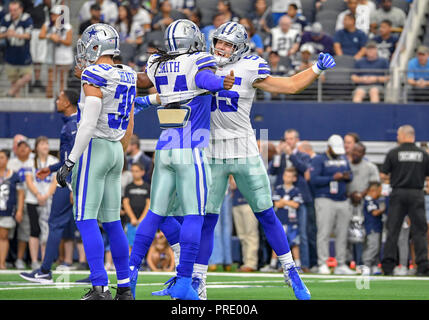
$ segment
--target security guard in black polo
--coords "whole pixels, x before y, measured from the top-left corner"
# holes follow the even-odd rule
[[[406,215],[408,215],[411,221],[411,233],[415,248],[416,262],[418,266],[417,271],[417,275],[429,276],[429,270],[427,236],[428,227],[426,222],[424,193],[423,189],[426,176],[429,176],[429,155],[422,149],[415,145],[415,132],[413,127],[409,125],[404,125],[399,128],[397,132],[397,138],[399,146],[389,151],[381,170],[382,178],[387,178],[390,173],[390,182],[392,189],[389,201],[389,210],[386,224],[387,230],[387,237],[384,249],[382,264],[382,268],[385,275],[392,275],[394,267],[397,265],[397,246],[400,229]]]

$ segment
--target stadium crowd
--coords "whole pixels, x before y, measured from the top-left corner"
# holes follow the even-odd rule
[[[276,75],[293,75],[309,65],[321,51],[333,54],[337,57],[337,69],[364,69],[358,73],[343,70],[353,90],[353,102],[360,102],[367,98],[371,103],[382,101],[384,86],[388,80],[389,63],[405,23],[409,2],[404,0],[401,8],[393,6],[392,0],[335,0],[331,1],[299,0],[282,1],[274,0],[256,0],[240,1],[240,6],[246,8],[236,13],[230,0],[218,0],[216,12],[212,12],[203,7],[197,7],[195,0],[91,0],[84,2],[74,20],[80,21],[77,30],[73,30],[70,20],[61,18],[70,12],[64,0],[27,0],[20,2],[8,0],[1,0],[0,5],[0,46],[8,80],[11,84],[5,95],[11,97],[21,96],[23,87],[28,85],[30,94],[37,91],[45,93],[49,99],[66,87],[76,85],[72,76],[74,43],[88,25],[99,22],[109,23],[116,28],[120,35],[121,61],[139,71],[143,70],[149,55],[150,48],[161,48],[163,44],[163,33],[170,22],[182,18],[188,18],[199,26],[206,38],[208,51],[213,31],[224,22],[235,21],[244,25],[250,36],[251,51],[266,58]],[[422,91],[428,84],[429,75],[428,48],[423,46],[416,52],[416,59],[410,60],[407,84],[410,88],[410,99],[417,101],[422,98]],[[284,96],[273,96],[260,92],[257,99],[284,99]],[[47,76],[41,78],[42,68],[46,69]]]
[[[90,0],[84,3],[79,12],[79,35],[92,23],[104,22],[115,26],[120,36],[121,61],[139,71],[143,71],[150,53],[162,46],[163,32],[172,21],[186,17],[197,24],[205,35],[208,49],[213,31],[226,21],[237,21],[245,26],[251,38],[251,51],[267,59],[273,75],[292,75],[310,66],[319,51],[333,53],[337,59],[356,69],[350,78],[356,86],[352,101],[361,103],[368,95],[370,102],[380,102],[389,64],[407,15],[402,9],[392,6],[392,0],[315,1],[312,10],[303,7],[304,0],[272,0],[271,6],[264,0],[249,1],[253,8],[251,15],[244,17],[232,10],[230,1],[219,0],[211,24],[202,25],[202,8],[197,8],[193,0],[138,1]],[[300,141],[297,130],[287,129],[279,144],[260,144],[261,154],[267,153],[266,165],[271,181],[274,207],[287,235],[296,262],[304,272],[330,273],[333,266],[336,274],[352,274],[368,267],[372,274],[379,274],[385,230],[383,225],[388,211],[386,204],[390,192],[389,179],[380,179],[379,169],[365,157],[365,145],[361,143],[358,134],[350,133],[342,137],[334,135],[329,138],[326,153],[316,154],[308,141]],[[23,88],[29,83],[30,92],[38,90],[50,98],[75,84],[73,77],[73,29],[70,23],[56,23],[64,11],[63,2],[50,0],[28,1],[3,0],[0,9],[0,41],[6,73],[11,85],[6,96],[19,97]],[[0,202],[0,209],[9,212],[0,218],[0,268],[38,269],[43,258],[47,235],[50,204],[56,186],[54,175],[40,182],[35,175],[38,169],[59,161],[51,155],[46,137],[38,137],[33,151],[25,136],[16,135],[12,151],[0,151],[0,183],[12,178],[16,208],[12,215],[10,204]],[[210,260],[209,270],[231,270],[233,263],[239,263],[239,271],[278,272],[279,266],[277,258],[269,246],[263,231],[231,177],[230,184],[216,229],[214,250]],[[141,150],[139,137],[133,136],[129,145],[122,177],[123,208],[121,214],[131,250],[137,226],[148,211],[150,200],[150,187],[153,158]],[[87,269],[82,245],[75,226],[71,224],[64,232],[56,264],[63,268]],[[429,85],[429,48],[421,46],[409,64],[408,83],[416,93]],[[160,232],[148,253],[144,267],[151,270],[174,270],[174,256]],[[395,275],[413,274],[416,269],[410,232],[410,222],[405,218],[399,242],[399,263],[394,271]],[[106,236],[106,268],[112,271],[113,265]],[[259,98],[270,100],[286,98],[263,93]],[[46,81],[40,77],[45,66],[48,74]]]

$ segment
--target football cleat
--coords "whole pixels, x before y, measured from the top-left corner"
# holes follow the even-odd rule
[[[185,300],[199,300],[198,292],[192,287],[192,278],[190,277],[177,277],[176,281],[175,282],[169,289],[170,295],[172,299]]]
[[[94,286],[90,289],[86,289],[89,290],[81,299],[82,300],[113,300],[110,292],[108,289],[104,289],[103,286]]]
[[[33,282],[48,284],[53,283],[52,274],[50,270],[49,273],[43,273],[40,268],[29,273],[25,272],[21,272],[20,275],[23,279]]]
[[[114,300],[134,300],[134,297],[132,293],[131,288],[122,288],[118,287],[116,293]]]
[[[175,283],[178,277],[174,276],[172,277],[163,284],[168,286],[162,290],[158,291],[152,292],[152,295],[157,296],[166,296],[170,295],[170,289]]]
[[[287,269],[288,280],[289,280],[295,295],[298,300],[310,300],[311,296],[309,291],[303,282],[299,275],[298,271],[299,267],[293,266]]]

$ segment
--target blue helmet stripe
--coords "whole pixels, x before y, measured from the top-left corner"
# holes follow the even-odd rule
[[[231,28],[227,31],[230,32],[231,32],[236,25],[236,23],[232,23],[232,24]]]
[[[230,26],[231,22],[228,22],[227,24],[223,29],[221,33],[222,35],[223,33],[226,29],[228,26],[229,24]]]
[[[176,28],[179,23],[176,23],[172,31],[172,41],[173,39],[174,50],[172,51],[176,50],[177,46],[175,36],[174,38],[174,33]]]
[[[171,28],[171,24],[170,24],[167,29],[166,31],[168,44],[170,51],[172,51],[171,45],[170,42],[170,37],[169,32]]]

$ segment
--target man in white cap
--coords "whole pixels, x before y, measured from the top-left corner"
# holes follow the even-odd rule
[[[353,274],[354,272],[346,266],[346,258],[347,232],[351,217],[351,211],[347,199],[346,184],[351,181],[353,177],[349,162],[346,157],[343,140],[341,136],[337,135],[332,135],[328,140],[328,146],[327,151],[323,154],[318,155],[312,159],[311,175],[310,182],[314,191],[317,229],[317,247],[319,274],[330,274],[331,272],[326,262],[329,257],[329,243],[331,232],[335,231],[336,238],[335,243],[335,256],[338,263],[334,273],[337,274]]]

